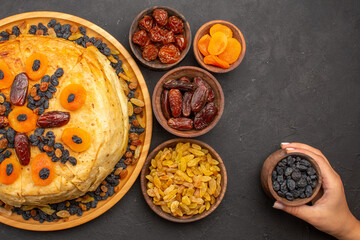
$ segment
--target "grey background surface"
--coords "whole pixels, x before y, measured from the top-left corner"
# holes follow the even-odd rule
[[[343,180],[350,209],[360,219],[360,93],[360,1],[311,0],[301,1],[253,1],[249,0],[193,1],[118,0],[36,1],[2,0],[0,6],[0,18],[28,11],[45,10],[64,12],[82,17],[102,27],[116,38],[129,50],[128,33],[133,18],[145,8],[156,5],[167,5],[180,11],[189,21],[194,36],[198,28],[207,21],[218,19],[230,21],[239,27],[246,39],[247,49],[244,61],[234,72],[216,75],[225,92],[225,111],[218,125],[209,133],[199,138],[215,148],[225,161],[228,173],[228,188],[223,202],[215,212],[204,220],[189,224],[175,224],[162,219],[153,213],[146,204],[141,194],[139,179],[123,199],[107,212],[93,221],[73,229],[57,232],[42,233],[19,230],[0,223],[0,237],[7,240],[16,239],[292,239],[333,239],[302,221],[272,208],[272,201],[266,197],[260,186],[259,173],[263,162],[268,155],[277,149],[281,141],[298,141],[312,145],[322,150]],[[151,150],[164,141],[175,137],[163,130],[154,117]],[[166,72],[155,72],[140,66],[151,95],[156,82]],[[198,66],[191,50],[180,66],[189,65]]]

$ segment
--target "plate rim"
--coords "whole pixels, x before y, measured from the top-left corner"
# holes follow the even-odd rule
[[[149,92],[144,78],[136,62],[125,48],[118,40],[105,30],[97,25],[87,20],[77,16],[65,13],[52,11],[33,11],[18,14],[7,17],[0,20],[0,27],[18,21],[35,18],[52,18],[75,22],[84,26],[92,30],[112,44],[121,54],[129,64],[133,71],[139,84],[144,99],[145,109],[146,124],[144,142],[139,159],[132,173],[126,181],[123,187],[116,193],[103,202],[105,202],[101,207],[97,207],[87,215],[78,217],[69,221],[48,223],[44,224],[39,222],[33,223],[26,223],[11,219],[11,216],[6,216],[0,213],[0,222],[13,227],[26,230],[37,231],[54,231],[72,228],[88,222],[98,217],[107,211],[117,203],[130,189],[138,177],[145,162],[150,146],[152,134],[152,127],[153,123],[151,102]]]

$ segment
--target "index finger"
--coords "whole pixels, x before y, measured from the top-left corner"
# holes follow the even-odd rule
[[[327,159],[321,151],[309,145],[301,143],[293,142],[295,143],[282,143],[281,146],[282,149],[288,148],[303,149],[310,151],[324,158],[327,163],[330,164]]]

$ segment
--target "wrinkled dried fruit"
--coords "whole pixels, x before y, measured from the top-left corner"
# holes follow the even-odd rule
[[[7,127],[9,125],[9,121],[7,117],[3,116],[0,116],[0,129],[3,128]]]
[[[149,45],[146,45],[142,53],[143,58],[147,61],[151,61],[156,59],[158,55],[159,50],[158,49],[155,45],[151,44],[147,44]]]
[[[163,44],[167,44],[175,42],[175,36],[173,31],[171,31],[165,30],[165,33],[162,40]]]
[[[185,92],[183,96],[182,109],[183,116],[187,117],[190,116],[191,112],[191,103],[192,95],[194,95],[190,92]]]
[[[170,107],[169,100],[169,90],[163,90],[162,94],[161,95],[161,104],[162,112],[165,118],[168,119],[171,117]]]
[[[182,96],[180,90],[176,89],[171,89],[169,92],[169,99],[170,107],[173,117],[178,117],[181,115],[182,107]]]
[[[172,16],[168,18],[167,27],[175,33],[175,34],[182,33],[184,28],[184,25],[182,20],[175,16]]]
[[[195,85],[192,83],[184,81],[176,80],[170,80],[165,83],[164,83],[163,87],[166,89],[178,89],[182,91],[191,91],[195,90]]]
[[[216,115],[218,111],[218,110],[215,105],[214,102],[210,102],[199,112],[195,115],[194,123],[194,127],[199,130],[204,128],[206,127],[212,122]]]
[[[69,122],[70,118],[70,113],[66,112],[56,111],[50,111],[52,112],[47,112],[43,114],[38,118],[37,122],[37,126],[41,127],[42,128],[49,128],[60,127],[65,125]]]
[[[145,15],[139,22],[139,26],[142,30],[143,29],[147,31],[150,31],[151,27],[152,29],[153,23],[153,18],[151,16],[147,15]]]
[[[207,101],[209,93],[209,89],[207,87],[203,86],[199,86],[195,91],[192,97],[191,102],[191,110],[195,113],[199,112],[205,105]]]
[[[166,45],[160,48],[158,55],[161,62],[167,64],[169,64],[177,62],[180,60],[180,50],[172,44],[168,44],[170,45]]]
[[[152,16],[153,16],[156,21],[156,22],[162,26],[166,25],[168,20],[168,14],[166,10],[162,9],[155,9],[153,12]]]
[[[23,133],[16,133],[15,138],[15,151],[18,159],[21,165],[25,166],[29,164],[30,160],[30,143],[27,134]]]
[[[151,29],[149,33],[150,39],[151,41],[156,42],[160,42],[162,41],[164,36],[165,36],[165,31],[159,27],[155,27]]]
[[[214,100],[215,96],[214,92],[210,85],[204,80],[200,77],[194,77],[194,82],[197,87],[201,86],[205,86],[209,91],[209,95],[208,96],[207,101],[210,102]]]
[[[21,73],[17,75],[16,76],[12,84],[10,92],[10,100],[13,105],[18,106],[22,106],[25,104],[27,95],[29,82],[28,78],[25,73]]]
[[[132,41],[136,44],[137,44],[141,46],[145,46],[146,42],[147,44],[148,38],[147,34],[145,30],[141,30],[136,32],[135,32],[133,36]]]
[[[175,129],[182,130],[189,130],[193,129],[193,120],[189,118],[181,117],[179,118],[170,118],[168,121],[168,125],[171,127]]]
[[[185,39],[184,35],[177,35],[175,38],[175,42],[177,47],[178,47],[180,51],[182,51],[186,48],[187,44],[186,37]]]

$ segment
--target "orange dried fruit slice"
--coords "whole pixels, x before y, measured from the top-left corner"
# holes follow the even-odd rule
[[[208,48],[211,37],[209,34],[204,34],[206,35],[202,36],[198,42],[198,46],[199,50],[200,51],[202,55],[206,56],[209,55]]]
[[[32,160],[31,165],[31,173],[32,179],[35,185],[42,186],[46,186],[50,184],[53,180],[55,176],[55,172],[54,168],[53,163],[49,157],[45,153],[41,153],[37,155],[36,155],[34,159]]]
[[[7,158],[1,163],[0,168],[0,183],[7,185],[14,183],[19,176],[21,171],[21,167],[19,162],[14,158]]]
[[[228,43],[226,49],[220,54],[217,56],[222,60],[223,60],[229,63],[230,64],[234,63],[239,57],[242,48],[240,43],[237,39],[233,38],[228,38]]]
[[[0,89],[5,89],[11,87],[12,84],[14,79],[14,76],[10,70],[8,66],[5,62],[0,60]]]
[[[72,150],[75,152],[82,152],[90,148],[91,144],[91,138],[90,134],[86,131],[80,128],[66,128],[63,132],[61,137],[63,142]]]
[[[217,32],[213,34],[209,42],[208,51],[211,55],[218,55],[224,51],[226,49],[227,45],[227,38],[225,34],[221,32]]]
[[[205,57],[204,58],[204,63],[207,64],[212,65],[223,68],[228,68],[230,67],[229,63],[226,63],[228,62],[222,60],[218,57],[213,55],[209,55]]]
[[[60,95],[60,102],[63,107],[68,110],[76,110],[80,108],[85,104],[87,92],[83,86],[79,84],[69,84],[69,85],[65,87],[62,91]]]
[[[28,108],[24,106],[20,107],[15,107],[10,113],[8,117],[10,126],[16,131],[19,132],[24,133],[29,132],[35,129],[37,121],[38,115],[37,115],[32,111]]]
[[[25,71],[27,75],[30,79],[35,81],[41,79],[45,74],[47,70],[48,66],[48,60],[45,54],[39,53],[34,52],[33,54],[29,56],[30,57],[26,60],[25,67]]]
[[[210,28],[210,32],[209,30],[211,36],[212,36],[217,32],[221,32],[225,34],[227,38],[231,38],[233,37],[233,33],[231,29],[228,27],[222,24],[215,24]]]

